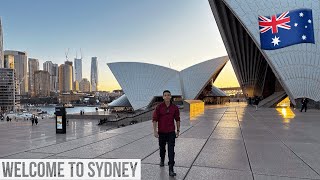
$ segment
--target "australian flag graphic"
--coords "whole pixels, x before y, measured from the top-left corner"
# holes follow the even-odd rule
[[[301,43],[315,43],[314,37],[314,33],[312,13],[312,9],[297,9],[290,11],[283,12],[285,13],[269,16],[259,16],[260,38],[261,48],[267,50],[272,50],[281,48]]]

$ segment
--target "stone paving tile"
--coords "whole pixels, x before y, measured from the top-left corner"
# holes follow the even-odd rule
[[[300,159],[281,143],[269,142],[252,142],[248,141],[246,144],[247,149],[253,173],[270,175],[283,176],[305,178],[320,178],[315,172]]]
[[[191,128],[184,133],[179,137],[183,138],[192,138],[207,139],[209,137],[213,130],[212,126],[195,126]]]
[[[267,129],[262,129],[256,128],[258,129],[249,128],[245,128],[247,129],[242,129],[242,134],[246,142],[249,141],[266,142],[280,142],[280,140],[277,136],[273,134]]]
[[[55,155],[54,155],[43,158],[44,159],[76,159],[74,158],[67,157],[61,156],[59,156],[59,154]]]
[[[92,143],[105,139],[118,135],[119,134],[103,133],[99,133],[101,134],[86,137],[70,141],[62,143],[52,145],[37,149],[31,150],[31,152],[41,152],[45,153],[46,152],[55,154],[74,149]]]
[[[230,169],[250,171],[250,169],[249,164],[244,145],[242,140],[236,140],[218,139],[214,139],[210,138],[202,150],[194,163],[194,165],[198,166],[213,167],[219,168]]]
[[[30,143],[24,142],[19,142],[21,143],[17,143],[9,145],[2,145],[1,143],[0,152],[0,158],[11,155],[24,152],[29,150],[33,148],[41,147],[51,145],[55,143],[51,142],[52,143],[47,142],[42,144],[36,145],[38,146],[33,145],[33,147]]]
[[[289,143],[285,143],[288,147],[304,161],[315,170],[320,174],[320,155],[319,157],[320,144],[312,143],[295,143],[291,142]]]
[[[217,125],[219,121],[203,121],[205,120],[201,121],[193,126],[196,127],[211,127],[209,128],[214,129],[216,125]]]
[[[239,128],[239,123],[236,121],[220,121],[218,125],[217,126],[218,128],[225,127]]]
[[[290,177],[286,177],[274,176],[260,175],[254,174],[254,179],[257,180],[311,180],[309,179],[303,179]]]
[[[1,146],[6,144],[1,143],[0,153],[0,157],[8,155],[13,154],[31,149],[47,146],[49,145],[67,141],[89,135],[96,134],[103,131],[109,127],[105,126],[96,126],[95,121],[89,120],[70,120],[70,126],[67,126],[67,134],[62,135],[55,132],[55,124],[53,119],[40,119],[38,126],[32,126],[30,121],[9,122],[0,123],[0,142],[6,141],[11,143],[5,143],[9,146]]]
[[[180,137],[176,139],[175,152],[175,165],[177,166],[186,167],[190,167],[206,141],[203,139],[185,138],[180,138]],[[159,164],[160,159],[159,150],[158,150],[150,156],[143,160],[142,162],[145,163],[155,164]],[[168,152],[166,152],[166,155],[165,164],[168,164]]]
[[[25,152],[21,152],[23,153],[18,153],[13,155],[2,157],[2,159],[40,159],[48,157],[53,155],[54,154],[46,153],[35,153]]]
[[[186,180],[211,180],[254,180],[250,171],[243,171],[233,170],[223,169],[204,167],[192,166],[191,170],[190,170],[185,179]]]
[[[101,155],[113,150],[130,143],[134,141],[130,138],[118,137],[116,138],[112,138],[101,141],[75,149],[61,153],[59,153],[59,156],[64,156],[72,158],[94,158]]]
[[[235,139],[240,140],[244,139],[242,137],[240,128],[224,127],[219,127],[217,128],[216,128],[210,137],[210,138],[219,139]]]
[[[114,159],[112,158],[127,159],[142,159],[146,157],[154,152],[159,148],[158,141],[159,140],[152,136],[148,136],[134,142],[115,150],[109,152],[98,157],[96,158]]]
[[[169,172],[168,167],[169,166],[159,167],[159,165],[147,164],[143,164],[142,162],[141,170],[142,178],[140,179],[145,180],[171,180],[175,179],[176,180],[180,180],[184,179],[185,176],[188,171],[188,168],[182,167],[175,167],[175,169],[174,169],[177,174],[176,178],[175,176],[174,178],[169,176]]]

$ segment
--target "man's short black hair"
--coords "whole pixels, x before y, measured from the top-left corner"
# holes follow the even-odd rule
[[[170,93],[170,94],[172,93],[168,90],[164,90],[163,93],[164,96],[164,93]]]

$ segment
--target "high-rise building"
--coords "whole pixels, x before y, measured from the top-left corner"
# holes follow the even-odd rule
[[[98,91],[98,66],[97,57],[92,57],[91,62],[91,90],[94,91]]]
[[[9,50],[5,50],[7,51],[4,51],[4,55],[13,55],[14,57],[14,70],[15,68],[17,82],[19,86],[20,95],[27,95],[28,91],[28,75],[27,71],[28,65],[27,53],[25,52]]]
[[[14,56],[12,55],[4,55],[4,68],[7,68],[14,69]]]
[[[60,92],[68,92],[72,90],[73,90],[72,75],[73,72],[72,67],[72,62],[68,61],[66,61],[65,64],[61,64],[59,67],[59,88]],[[71,66],[70,64],[71,62]]]
[[[85,78],[81,80],[79,84],[79,88],[81,92],[90,92],[90,81],[89,83],[88,79]]]
[[[35,96],[38,97],[46,97],[50,96],[50,84],[47,83],[50,81],[50,73],[46,71],[40,70],[41,71],[36,71],[34,74],[34,86]]]
[[[75,91],[79,91],[79,83],[76,79],[73,84],[73,90]]]
[[[0,20],[0,68],[3,68],[4,66],[4,60],[3,45],[3,37],[2,26],[1,17]]]
[[[43,70],[49,72],[51,76],[52,72],[52,68],[53,64],[52,61],[47,61],[43,63]]]
[[[58,66],[57,64],[53,64],[51,61],[47,61],[43,63],[43,70],[49,72],[50,76],[50,89],[51,87],[50,91],[53,92],[57,92],[59,90],[58,85]]]
[[[53,64],[53,70],[52,81],[52,85],[50,86],[54,86],[50,88],[54,91],[52,92],[58,92],[59,90],[59,83],[58,79],[59,81],[58,77],[59,73],[59,68],[58,64]]]
[[[20,98],[16,80],[15,75],[15,71],[14,69],[6,68],[0,68],[0,112],[3,113],[1,112],[15,111],[18,107],[20,104]]]
[[[74,61],[75,77],[75,81],[76,81],[80,82],[82,79],[82,59],[79,59],[75,58]]]
[[[73,62],[71,61],[65,61],[65,64],[70,66],[71,68],[71,85],[72,83],[71,90],[75,89],[74,88],[73,85],[74,79],[74,75]],[[68,67],[67,70],[66,74],[69,74],[69,71],[68,73],[69,69]]]
[[[63,92],[64,88],[64,84],[63,81],[64,83],[63,79],[64,73],[64,69],[65,65],[63,64],[61,64],[60,66],[59,64],[58,73],[59,71],[58,76],[59,86],[58,86],[59,88],[59,92]]]
[[[35,84],[34,77],[35,72],[39,70],[39,63],[38,59],[30,58],[28,58],[29,75],[29,94],[32,98],[33,97],[35,96],[35,92],[34,88]]]

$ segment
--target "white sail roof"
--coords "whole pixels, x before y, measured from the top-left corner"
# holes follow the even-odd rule
[[[267,0],[269,1],[261,0],[209,0],[218,25],[223,38],[226,45],[231,47],[238,42],[228,40],[237,36],[229,33],[234,29],[240,33],[241,28],[233,24],[229,24],[229,32],[226,28],[222,28],[226,22],[226,20],[230,14],[226,14],[224,11],[219,12],[219,7],[215,6],[223,3],[233,14],[247,32],[259,49],[272,69],[275,75],[289,96],[294,99],[305,97],[312,99],[316,101],[320,101],[320,34],[320,1],[318,0]],[[295,9],[311,9],[313,18],[310,22],[314,29],[315,44],[307,43],[298,44],[275,50],[262,50],[260,47],[260,34],[258,22],[259,15],[266,16],[270,16],[276,14],[280,14],[287,11],[297,10]],[[243,51],[241,55],[247,59],[250,56],[256,55],[249,51],[247,52]],[[229,49],[229,54],[231,58],[235,58],[236,54],[235,50]],[[247,66],[247,71],[251,71],[250,66]],[[242,37],[239,39],[248,39],[248,37]],[[244,40],[238,44],[243,45]],[[309,18],[305,20],[309,22]],[[240,72],[236,72],[238,75]]]
[[[172,95],[182,96],[186,99],[195,99],[207,83],[219,73],[228,60],[228,57],[222,57],[203,62],[190,67],[180,72],[169,68],[147,63],[131,62],[126,62],[108,63],[108,65],[121,87],[126,95],[127,99],[135,110],[148,106],[149,104],[155,96],[162,96],[162,92],[167,89],[170,90]]]

